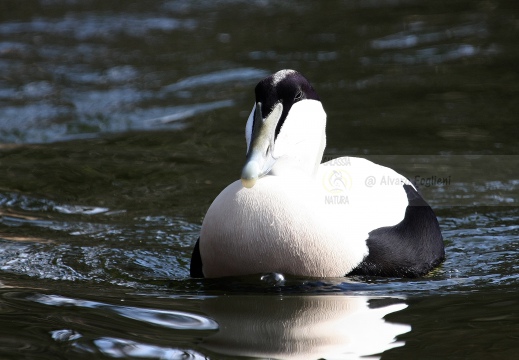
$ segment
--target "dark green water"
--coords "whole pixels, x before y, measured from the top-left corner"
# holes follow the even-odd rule
[[[519,4],[513,1],[386,1],[382,0],[301,2],[247,1],[1,1],[0,6],[0,357],[12,359],[175,359],[196,358],[229,359],[239,357],[333,359],[372,355],[386,359],[514,359],[519,345],[519,170],[519,69]],[[272,286],[256,277],[208,281],[188,279],[189,258],[207,208],[218,193],[239,176],[245,152],[244,125],[253,103],[253,88],[259,79],[282,68],[295,68],[307,76],[317,90],[328,113],[328,143],[326,157],[362,156],[394,168],[416,182],[438,215],[446,243],[446,262],[426,278],[408,280],[371,278],[307,279],[288,277],[284,286]]]

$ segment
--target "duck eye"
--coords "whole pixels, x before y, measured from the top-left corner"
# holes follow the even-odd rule
[[[303,99],[303,92],[300,90],[295,96],[294,101],[296,102],[302,99]]]

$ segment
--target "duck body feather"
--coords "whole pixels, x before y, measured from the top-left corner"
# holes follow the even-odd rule
[[[346,233],[337,227],[337,222],[345,223],[339,212],[327,210],[318,184],[310,179],[292,179],[288,177],[265,176],[251,189],[244,188],[240,181],[233,182],[217,197],[209,209],[202,226],[200,252],[203,259],[204,273],[205,277],[216,277],[271,272],[277,272],[297,275],[325,277],[330,276],[345,276],[367,253],[367,247],[363,239],[367,238],[367,232],[360,227],[354,225]]]

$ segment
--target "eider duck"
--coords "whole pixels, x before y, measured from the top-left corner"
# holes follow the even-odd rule
[[[247,150],[241,178],[227,186],[211,204],[203,221],[200,236],[193,250],[190,269],[190,276],[210,278],[268,273],[276,273],[313,277],[340,277],[354,275],[401,277],[416,277],[425,275],[444,260],[444,244],[437,219],[432,209],[407,179],[391,169],[358,157],[341,157],[321,164],[326,142],[326,114],[315,90],[304,76],[293,70],[281,70],[259,82],[255,89],[255,102],[245,127]]]

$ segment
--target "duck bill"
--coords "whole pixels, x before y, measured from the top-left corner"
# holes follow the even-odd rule
[[[258,179],[269,173],[273,166],[276,160],[273,156],[275,132],[275,130],[282,113],[283,107],[281,103],[276,104],[268,116],[264,120],[262,114],[261,103],[257,102],[255,110],[251,141],[246,158],[245,164],[242,170],[241,177],[242,185],[247,188],[252,188]]]

